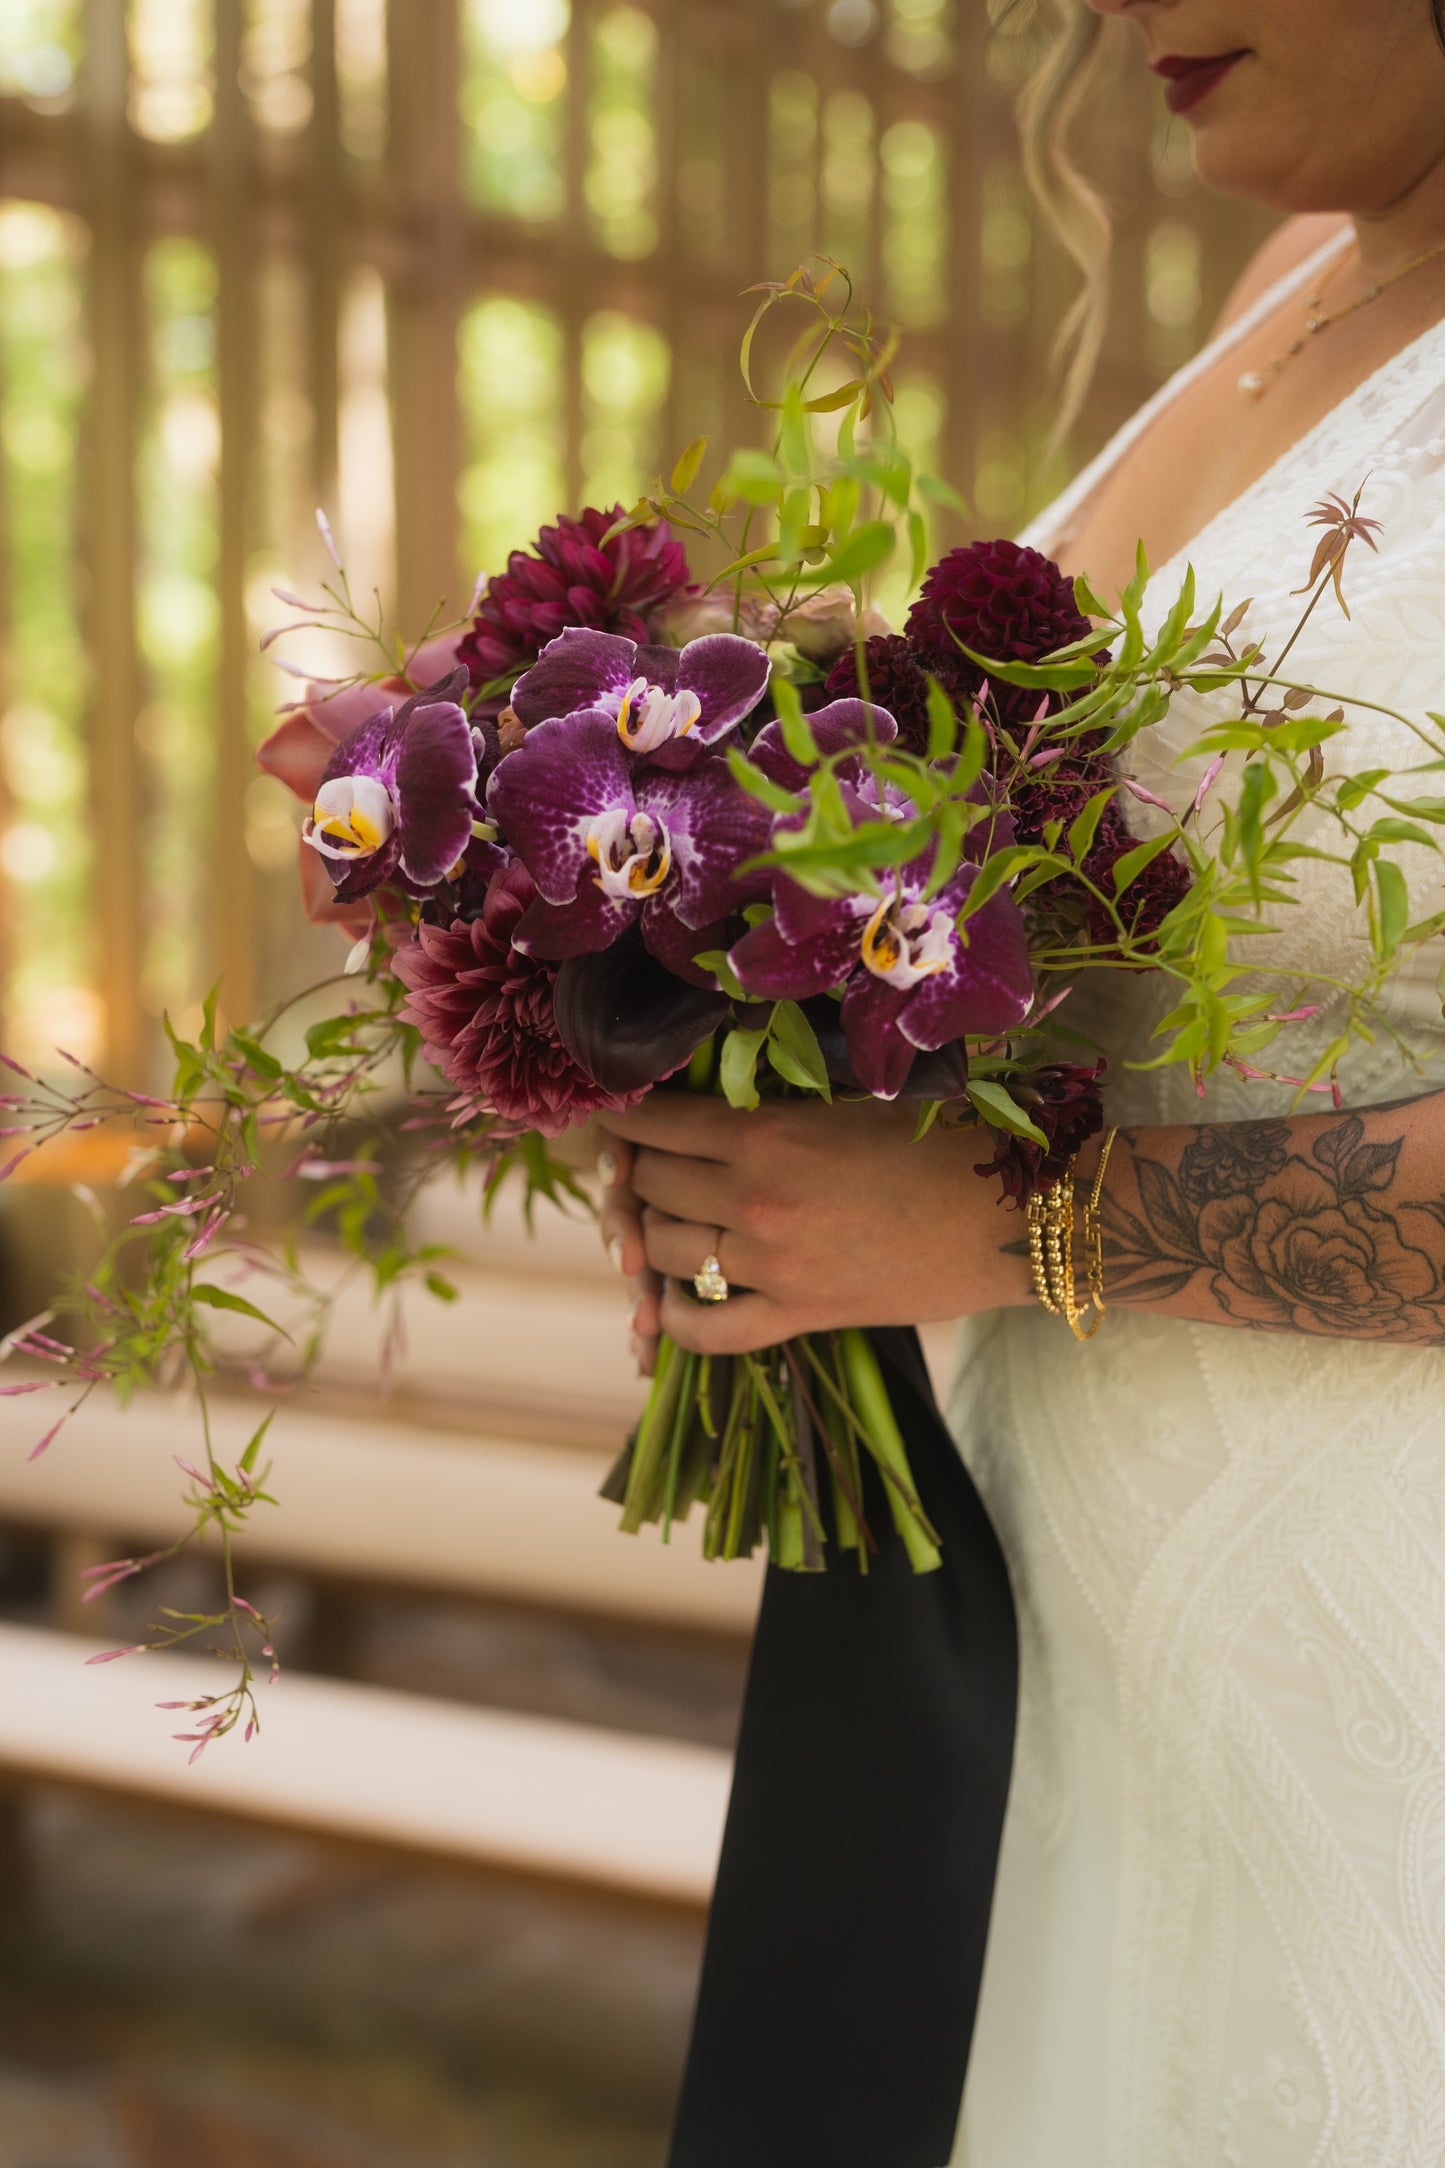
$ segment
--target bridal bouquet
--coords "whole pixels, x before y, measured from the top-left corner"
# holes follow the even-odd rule
[[[1302,814],[1333,822],[1368,932],[1368,967],[1346,995],[1339,1037],[1298,1088],[1330,1090],[1351,1037],[1389,1028],[1378,999],[1403,954],[1440,933],[1445,917],[1411,926],[1399,847],[1434,846],[1445,800],[1369,801],[1403,780],[1328,778],[1322,748],[1345,726],[1343,706],[1287,679],[1246,635],[1248,607],[1197,609],[1191,576],[1152,638],[1143,627],[1144,559],[1116,614],[1081,580],[1012,541],[975,542],[928,566],[925,506],[948,492],[914,471],[888,429],[890,357],[835,269],[765,288],[742,357],[750,395],[776,415],[774,448],[736,453],[700,499],[705,439],[639,504],[560,518],[478,591],[465,622],[407,646],[357,609],[339,556],[318,600],[283,594],[296,622],[369,645],[371,667],[307,685],[258,756],[305,806],[299,846],[307,910],[350,931],[347,968],[252,1026],[177,1035],[171,1095],[151,1097],[84,1074],[72,1090],[28,1077],[4,1101],[21,1156],[57,1132],[129,1114],[150,1133],[137,1178],[149,1195],[88,1275],[5,1345],[44,1370],[0,1392],[134,1387],[186,1377],[199,1394],[204,1452],[186,1470],[195,1533],[220,1540],[229,1600],[219,1616],[167,1620],[151,1646],[229,1635],[240,1683],[199,1705],[194,1751],[255,1715],[252,1643],[274,1662],[269,1625],[236,1590],[232,1539],[267,1498],[263,1422],[236,1468],[218,1464],[204,1419],[218,1312],[240,1313],[272,1337],[255,1376],[274,1383],[286,1337],[250,1294],[268,1276],[310,1309],[291,1379],[315,1358],[330,1297],[308,1286],[288,1243],[266,1244],[241,1211],[245,1187],[268,1171],[315,1182],[304,1220],[328,1213],[381,1294],[417,1279],[448,1300],[443,1253],[415,1242],[365,1123],[386,1108],[422,1149],[409,1181],[474,1161],[559,1202],[586,1195],[549,1146],[568,1127],[662,1087],[719,1092],[741,1110],[774,1093],[913,1100],[919,1124],[975,1125],[981,1166],[1015,1205],[1052,1184],[1103,1118],[1099,1056],[1068,1031],[1067,994],[1090,971],[1164,972],[1178,994],[1155,1059],[1253,1074],[1280,1028],[1319,1007],[1231,945],[1286,905]],[[648,1406],[607,1487],[629,1531],[703,1510],[703,1551],[814,1571],[842,1552],[864,1569],[889,1525],[920,1572],[940,1557],[868,1335],[847,1330],[732,1359],[702,1359],[664,1341]],[[1184,689],[1226,695],[1194,800],[1179,813],[1126,776],[1120,756]],[[1325,503],[1303,616],[1342,586],[1347,552],[1374,537],[1357,504]],[[777,402],[755,391],[749,358],[760,319],[796,303],[813,314]],[[900,633],[866,607],[867,584],[903,540],[914,598]],[[96,1595],[171,1553],[94,1570]],[[819,391],[819,369],[843,357],[844,381]],[[1445,725],[1418,729],[1436,767]],[[73,1342],[47,1330],[65,1314],[81,1319]],[[312,1019],[293,1045],[298,1001]]]

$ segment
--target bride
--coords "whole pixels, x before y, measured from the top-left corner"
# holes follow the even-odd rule
[[[1445,1279],[1445,1099],[1385,1045],[1359,1048],[1345,1070],[1345,1108],[1296,1112],[1290,1088],[1220,1075],[1200,1102],[1180,1069],[1141,1070],[1164,995],[1145,977],[1077,1001],[1075,1019],[1106,1047],[1117,1141],[1106,1168],[1108,1323],[1084,1348],[1035,1303],[1016,1222],[974,1172],[978,1144],[881,1107],[782,1104],[740,1119],[719,1103],[663,1096],[618,1119],[604,1234],[637,1287],[640,1348],[662,1328],[701,1351],[749,1348],[819,1328],[963,1317],[965,1342],[950,1418],[1010,1560],[1024,1653],[1019,1739],[984,1985],[954,2163],[980,2168],[1437,2168],[1445,2158]],[[1291,665],[1302,679],[1420,714],[1445,700],[1445,26],[1418,0],[1070,0],[1037,123],[1044,132],[1107,17],[1120,17],[1192,138],[1204,182],[1289,214],[1253,264],[1212,343],[1130,425],[1026,537],[1105,589],[1122,584],[1143,536],[1161,611],[1191,561],[1205,593],[1252,601],[1247,630],[1273,652],[1294,620],[1312,551],[1309,508],[1333,489],[1382,522],[1377,554],[1352,554],[1351,621],[1318,611]],[[1346,977],[1354,904],[1335,867],[1309,861],[1272,962]],[[1201,703],[1183,698],[1128,757],[1148,790],[1181,809],[1195,793]],[[1409,759],[1396,727],[1357,709],[1337,747],[1356,768]],[[1396,1020],[1416,1046],[1442,1034],[1435,968],[1395,987]],[[1279,1068],[1304,1074],[1333,1031],[1329,1013],[1293,1026]],[[706,1310],[682,1291],[711,1252],[743,1294]],[[1445,905],[1439,859],[1420,853],[1414,915]]]

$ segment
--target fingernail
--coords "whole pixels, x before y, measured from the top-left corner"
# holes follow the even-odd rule
[[[624,1271],[624,1244],[621,1235],[616,1235],[610,1239],[607,1245],[607,1254],[615,1270],[620,1274]]]
[[[640,1301],[630,1309],[628,1322],[630,1330],[635,1337],[639,1330],[639,1322],[642,1306]]]
[[[596,1163],[598,1171],[605,1185],[610,1187],[615,1183],[618,1169],[616,1155],[609,1149],[604,1149],[599,1152]]]

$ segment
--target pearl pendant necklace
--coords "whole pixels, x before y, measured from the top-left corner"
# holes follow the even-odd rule
[[[1324,285],[1337,266],[1331,265],[1321,286],[1306,300],[1304,330],[1282,351],[1259,367],[1245,371],[1236,381],[1239,392],[1252,400],[1261,397],[1293,358],[1305,348],[1310,339],[1365,307],[1409,274],[1445,253],[1445,241],[1441,241],[1412,259],[1385,279],[1367,286],[1359,297],[1339,309],[1327,314],[1321,308]]]

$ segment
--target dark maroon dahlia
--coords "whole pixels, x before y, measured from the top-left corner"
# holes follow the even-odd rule
[[[564,517],[542,530],[534,550],[512,552],[505,572],[490,582],[472,627],[459,645],[458,658],[467,667],[474,690],[501,678],[509,680],[538,659],[543,649],[566,628],[581,627],[620,634],[644,644],[649,639],[649,616],[689,588],[690,574],[684,549],[670,529],[660,522],[629,530],[604,543],[609,528],[624,515],[621,505],[606,511],[589,507],[576,519]],[[496,717],[508,703],[505,693],[480,699],[471,711],[478,717]]]
[[[926,655],[949,659],[972,692],[985,674],[959,653],[959,644],[998,662],[1033,663],[1088,633],[1090,627],[1077,606],[1073,585],[1056,564],[1037,551],[1005,538],[962,546],[947,554],[930,572],[907,620],[907,637]],[[1040,695],[999,684],[993,688],[998,713],[1007,722],[1038,709]]]
[[[493,1110],[504,1121],[551,1136],[591,1114],[630,1103],[605,1092],[564,1047],[556,1025],[554,995],[558,966],[526,955],[512,945],[512,933],[537,894],[531,876],[515,861],[493,873],[478,916],[419,928],[416,941],[397,954],[394,967],[409,991],[402,1017],[421,1032],[426,1056],[468,1102]]]
[[[996,1131],[993,1159],[976,1165],[977,1174],[998,1176],[1004,1197],[1020,1207],[1035,1193],[1050,1188],[1063,1176],[1073,1156],[1103,1125],[1103,1109],[1098,1084],[1106,1064],[1101,1060],[1093,1065],[1061,1064],[1047,1065],[1023,1080],[1010,1080],[1010,1093],[1048,1140],[1047,1148],[1030,1138]]]

